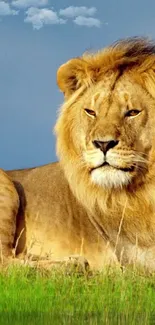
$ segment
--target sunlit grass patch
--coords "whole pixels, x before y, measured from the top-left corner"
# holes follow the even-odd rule
[[[0,316],[1,324],[54,324],[110,324],[153,324],[153,319],[155,319],[155,275],[147,275],[131,270],[126,270],[122,272],[119,270],[107,270],[101,273],[87,274],[82,275],[74,274],[67,275],[60,270],[48,272],[27,267],[11,267],[0,272]]]

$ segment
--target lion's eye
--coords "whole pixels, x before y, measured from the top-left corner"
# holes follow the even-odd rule
[[[133,117],[139,114],[141,111],[136,109],[131,109],[133,110],[130,110],[125,113],[125,117]]]
[[[84,109],[86,113],[87,114],[91,116],[94,116],[95,118],[96,114],[95,111],[94,111],[90,109],[86,108]]]

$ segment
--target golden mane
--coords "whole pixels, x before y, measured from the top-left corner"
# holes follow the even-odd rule
[[[57,78],[58,85],[61,90],[65,93],[69,91],[69,94],[80,88],[80,86],[84,85],[87,87],[93,83],[99,82],[107,72],[108,73],[112,71],[117,73],[117,78],[126,71],[133,70],[140,74],[144,73],[149,70],[155,68],[155,46],[154,42],[149,40],[146,38],[139,38],[135,37],[119,41],[108,47],[95,53],[84,53],[81,58],[78,57],[69,61],[58,69]]]

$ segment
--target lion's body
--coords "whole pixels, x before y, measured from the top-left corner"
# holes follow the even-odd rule
[[[58,85],[65,94],[65,101],[61,109],[55,128],[57,139],[57,152],[60,162],[28,170],[7,172],[17,189],[20,200],[20,206],[18,210],[14,243],[17,255],[29,253],[39,256],[49,255],[53,259],[76,254],[85,256],[92,267],[101,268],[106,264],[121,262],[122,264],[132,263],[144,266],[151,270],[155,270],[155,108],[155,45],[144,40],[134,39],[121,42],[100,52],[93,55],[86,54],[82,57],[71,60],[58,70]]]
[[[17,247],[16,248],[16,255],[21,257],[25,254],[30,254],[34,256],[44,257],[48,256],[52,259],[60,258],[72,255],[84,255],[94,267],[104,265],[105,260],[109,254],[109,249],[107,248],[106,254],[103,254],[104,244],[102,237],[96,232],[89,219],[85,208],[78,204],[69,187],[67,180],[65,179],[63,171],[59,163],[55,163],[32,169],[7,172],[14,182],[21,200],[19,212],[17,216],[17,223],[15,237],[15,244],[18,237],[19,238]]]

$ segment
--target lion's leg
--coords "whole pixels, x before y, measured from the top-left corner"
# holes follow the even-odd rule
[[[89,256],[83,257],[85,256],[79,255],[69,255],[64,257],[58,258],[39,258],[38,256],[38,260],[30,256],[29,257],[29,258],[22,261],[22,263],[27,265],[31,267],[43,269],[47,270],[58,269],[62,270],[65,272],[69,273],[73,271],[78,272],[83,273],[91,271],[101,271],[108,267],[114,268],[113,267],[120,269],[121,266],[113,252],[111,254],[108,252],[107,256],[103,258],[103,255],[99,257],[99,261],[97,258],[95,262],[94,263],[94,259]]]
[[[27,265],[34,268],[37,268],[45,270],[50,270],[55,269],[63,271],[69,273],[73,271],[73,272],[84,273],[89,271],[90,269],[87,259],[82,256],[78,255],[72,255],[61,258],[56,258],[52,259],[42,258],[37,260],[33,260],[33,256],[28,259],[22,260],[19,263],[23,264],[23,265]],[[15,263],[17,263],[19,262],[17,260]]]
[[[61,256],[62,257],[50,256],[49,254],[49,257],[45,256],[41,256],[37,255],[29,254],[25,257],[25,263],[23,260],[23,263],[30,266],[35,268],[36,267],[43,269],[49,270],[55,268],[59,269],[63,269],[65,271],[69,272],[73,270],[80,272],[93,271],[101,271],[108,267],[116,268],[116,267],[120,269],[120,264],[112,248],[107,244],[106,245],[102,246],[102,250],[100,249],[90,247],[88,247],[92,249],[79,254],[72,254],[72,255],[64,253],[64,257],[61,251]],[[57,256],[60,256],[58,253]]]
[[[18,211],[19,205],[19,198],[16,190],[13,183],[7,175],[1,168],[0,170],[0,263],[1,263],[6,259],[12,256],[13,256],[12,250],[13,246],[15,232],[16,222],[16,216]]]

